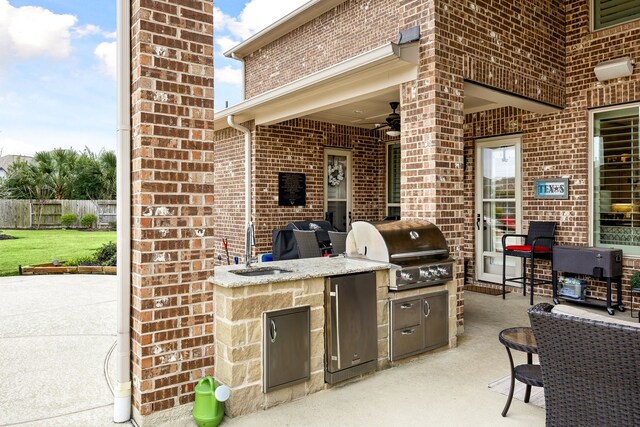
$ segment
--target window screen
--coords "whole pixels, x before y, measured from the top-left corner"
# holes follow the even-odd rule
[[[400,186],[401,164],[400,143],[388,145],[387,160],[387,194],[388,216],[400,216]]]
[[[593,0],[593,17],[594,29],[599,29],[612,26],[635,19],[640,18],[640,0]]]
[[[597,246],[611,246],[622,247],[626,254],[640,254],[640,202],[639,111],[638,106],[618,110],[595,113],[593,122],[594,184],[594,240]]]

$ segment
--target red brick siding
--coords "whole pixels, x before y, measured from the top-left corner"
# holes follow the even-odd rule
[[[557,240],[559,244],[587,245],[589,241],[589,197],[592,185],[589,181],[589,121],[588,108],[600,107],[640,101],[640,78],[637,72],[631,77],[602,82],[597,81],[593,72],[594,65],[602,61],[626,55],[636,58],[639,53],[640,22],[632,22],[596,32],[589,32],[589,3],[580,1],[571,1],[566,4],[567,64],[566,109],[555,114],[539,115],[504,109],[465,116],[465,143],[468,157],[465,178],[465,195],[471,201],[474,193],[473,168],[474,138],[513,132],[515,128],[508,126],[505,130],[504,123],[518,122],[516,131],[523,133],[523,226],[532,220],[550,220],[558,222]],[[570,200],[542,201],[533,198],[533,182],[539,178],[551,178],[561,176],[569,176],[570,188]],[[627,286],[629,277],[640,265],[640,259],[626,257],[623,262],[624,269],[623,292],[625,304],[630,304],[630,294]],[[465,256],[471,259],[470,278],[474,277],[474,243],[470,237],[465,241]],[[604,298],[606,289],[603,283],[594,282],[588,289],[589,295]],[[473,236],[473,207],[466,210],[467,236]],[[538,292],[550,295],[551,289],[547,285]],[[550,270],[545,266],[547,276]]]
[[[245,81],[246,97],[250,98],[269,90],[293,81],[334,64],[347,60],[372,48],[396,40],[400,30],[399,21],[399,2],[384,0],[347,0],[342,4],[246,57],[245,62],[246,76]]]
[[[437,47],[434,54],[440,57],[452,55],[463,59],[461,74],[465,78],[555,105],[564,106],[565,53],[564,36],[564,6],[561,0],[539,0],[516,3],[505,0],[496,2],[484,1],[439,0],[432,2],[373,0],[350,0],[247,56],[245,60],[246,77],[245,81],[246,97],[249,98],[355,56],[388,42],[396,42],[399,31],[419,24],[423,35],[436,31],[448,41]],[[424,11],[434,5],[438,8],[436,20],[424,20]]]
[[[352,201],[352,220],[382,220],[385,210],[385,142],[373,132],[368,130],[301,119],[297,119],[270,126],[258,126],[253,134],[252,191],[252,212],[257,244],[253,254],[271,253],[271,233],[273,229],[283,227],[290,221],[324,218],[324,173],[323,164],[325,148],[338,148],[351,150],[353,166]],[[217,158],[223,159],[218,163],[215,181],[216,195],[214,206],[216,221],[216,253],[222,254],[224,264],[226,260],[218,241],[228,236],[231,259],[236,255],[244,262],[244,138],[236,131],[227,129],[216,133],[215,153]],[[278,172],[304,173],[306,177],[306,206],[278,206]]]
[[[198,379],[213,372],[213,316],[212,287],[207,281],[213,266],[212,236],[213,170],[212,124],[213,114],[213,79],[212,48],[213,12],[211,2],[196,0],[175,0],[167,1],[133,0],[132,5],[132,227],[132,364],[133,404],[142,417],[193,400],[193,385]]]
[[[214,218],[214,251],[216,255],[216,262],[220,264],[226,264],[226,257],[222,243],[222,239],[228,239],[228,248],[230,255],[230,263],[234,262],[234,255],[244,261],[245,245],[245,189],[244,157],[245,149],[244,134],[231,128],[215,132],[214,143],[214,153],[216,165],[216,172],[214,178],[215,197],[213,206]],[[253,122],[241,124],[248,128],[255,134]]]

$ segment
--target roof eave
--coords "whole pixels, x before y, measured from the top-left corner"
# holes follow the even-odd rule
[[[233,48],[224,53],[225,57],[241,60],[248,55],[294,30],[344,2],[346,0],[312,0],[250,37]]]

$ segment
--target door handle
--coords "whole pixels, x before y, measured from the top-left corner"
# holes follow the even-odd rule
[[[476,225],[478,232],[480,229],[480,224],[481,214],[477,214],[476,221]]]
[[[277,334],[277,329],[275,321],[272,319],[270,319],[270,339],[272,343],[275,342]]]
[[[413,304],[411,303],[404,303],[400,305],[401,309],[408,309],[413,307]]]
[[[415,331],[415,329],[406,329],[401,331],[401,335],[410,335],[414,333]]]
[[[426,310],[423,309],[423,310],[425,317],[428,317],[430,314],[430,305],[427,299],[424,300]]]

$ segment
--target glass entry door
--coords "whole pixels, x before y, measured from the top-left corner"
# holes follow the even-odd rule
[[[325,219],[330,222],[334,227],[340,231],[349,231],[351,220],[351,152],[346,150],[327,149],[324,156],[325,182]]]
[[[507,233],[521,233],[521,140],[520,136],[510,136],[476,141],[476,211],[474,220],[476,232],[476,276],[478,280],[498,283],[502,283],[502,236]],[[519,276],[521,268],[519,259],[507,257],[506,273],[508,277]],[[516,239],[513,243],[521,242]]]

